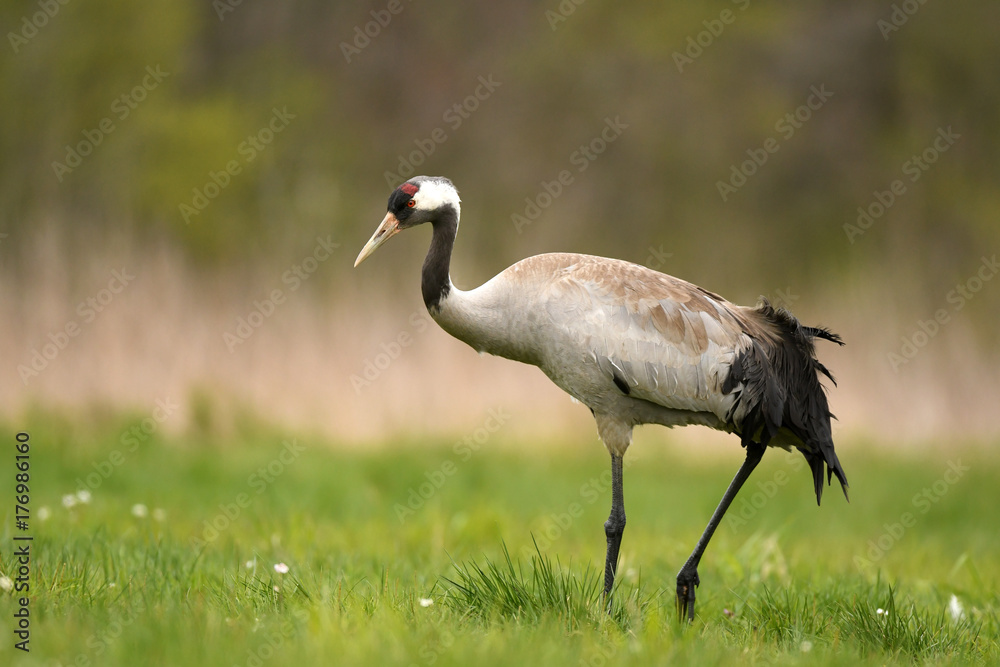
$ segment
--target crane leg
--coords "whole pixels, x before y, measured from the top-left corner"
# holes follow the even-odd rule
[[[708,544],[728,508],[745,482],[762,458],[765,447],[756,443],[749,443],[746,448],[746,459],[730,484],[690,557],[677,575],[677,605],[680,618],[693,622],[695,602],[695,589],[700,583],[697,567]]]
[[[605,567],[604,600],[610,611],[611,593],[615,578],[621,541],[626,523],[626,517],[624,508],[622,471],[623,463],[622,456],[611,453],[612,469],[612,505],[610,515],[605,525],[605,530],[607,541],[607,547]]]

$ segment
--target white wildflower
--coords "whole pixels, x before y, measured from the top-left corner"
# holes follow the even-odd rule
[[[957,622],[963,620],[965,617],[964,609],[957,596],[953,594],[950,598],[948,605],[948,612],[953,622]]]
[[[69,509],[75,506],[78,502],[76,495],[72,494],[67,494],[62,496],[62,502],[63,506]]]
[[[812,650],[813,646],[812,642],[805,640],[800,645],[800,651],[804,653],[808,653]]]
[[[9,577],[5,576],[0,576],[0,588],[4,591],[8,591],[12,590],[14,583]]]
[[[153,519],[159,522],[165,521],[167,515],[166,511],[161,508],[155,508],[152,513]]]
[[[138,518],[144,518],[148,516],[148,510],[147,506],[141,503],[137,503],[132,506],[131,511],[132,515]]]
[[[274,564],[274,570],[281,574],[285,574],[289,572],[289,566],[282,562]]]
[[[52,514],[50,510],[47,506],[43,506],[37,511],[37,516],[38,520],[43,522],[48,520]]]
[[[420,598],[419,601],[420,606],[426,608],[432,606],[434,603],[433,599],[427,598]]]
[[[91,492],[86,489],[80,489],[76,494],[76,498],[80,504],[89,504],[91,500]]]

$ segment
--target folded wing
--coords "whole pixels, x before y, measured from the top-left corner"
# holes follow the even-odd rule
[[[750,346],[751,341],[746,332],[747,324],[737,308],[721,297],[682,280],[631,263],[580,256],[578,260],[556,271],[547,292],[546,309],[553,322],[566,330],[581,343],[608,378],[630,395],[671,409],[713,413],[725,422],[735,417],[731,412],[741,386],[725,386],[735,355]]]

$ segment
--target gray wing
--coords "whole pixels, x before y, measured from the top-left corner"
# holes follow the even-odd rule
[[[694,285],[644,267],[621,261],[585,256],[570,256],[575,260],[555,269],[543,297],[546,310],[553,323],[585,350],[611,382],[627,384],[627,394],[671,409],[713,413],[723,421],[733,421],[732,409],[742,387],[724,387],[735,355],[753,344],[746,331],[754,322],[747,322],[739,307]]]

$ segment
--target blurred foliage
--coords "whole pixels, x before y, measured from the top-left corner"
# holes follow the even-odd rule
[[[673,254],[661,269],[740,295],[745,274],[763,285],[807,285],[869,267],[885,267],[937,303],[941,287],[967,276],[1000,245],[1000,45],[995,37],[1000,5],[983,0],[960,4],[926,3],[892,32],[884,30],[899,2],[627,4],[514,1],[510,3],[254,3],[178,1],[67,3],[42,22],[37,0],[11,0],[0,7],[8,43],[0,64],[4,121],[0,126],[0,227],[17,247],[39,226],[53,226],[75,239],[170,239],[200,262],[238,264],[302,246],[321,230],[350,245],[363,242],[377,222],[389,188],[383,176],[441,127],[446,137],[415,171],[451,176],[466,199],[460,253],[471,283],[528,254],[553,250],[592,252],[648,263],[652,248]],[[938,129],[950,127],[962,137],[862,236],[849,243],[844,228],[901,174],[902,164],[932,144]],[[716,184],[774,135],[781,147],[724,202]],[[518,234],[510,220],[566,168],[575,181]],[[789,138],[775,132],[775,123],[807,101],[811,86],[825,86],[834,96]],[[570,156],[617,116],[629,128],[580,173]],[[107,117],[115,126],[78,166],[58,179],[54,167]],[[275,108],[295,116],[250,162],[240,146],[266,128]],[[202,211],[186,222],[180,205],[191,204],[234,159],[240,168]],[[123,117],[120,98],[142,84],[148,67],[170,73]],[[458,121],[445,115],[491,76],[501,85]],[[708,44],[679,72],[677,57],[696,39]]]

